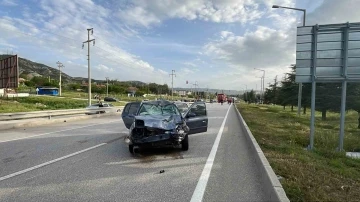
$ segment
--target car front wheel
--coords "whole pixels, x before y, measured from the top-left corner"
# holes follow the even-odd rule
[[[189,147],[189,143],[188,136],[187,134],[181,144],[182,145],[182,149],[183,151],[187,151]]]
[[[129,152],[133,154],[134,152],[134,146],[133,145],[129,145]]]

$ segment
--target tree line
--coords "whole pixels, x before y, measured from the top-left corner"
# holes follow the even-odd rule
[[[273,82],[270,83],[268,88],[265,89],[264,98],[264,104],[274,104],[284,106],[282,107],[290,106],[292,110],[297,109],[299,84],[295,82],[295,72],[296,66],[291,64],[290,68],[290,72],[285,74],[284,78],[280,82],[275,78]],[[321,111],[323,120],[325,120],[328,111],[336,112],[340,112],[341,101],[342,83],[317,83],[316,88],[316,92],[315,107],[317,111]],[[360,83],[347,83],[346,110],[354,110],[360,113]],[[311,83],[303,83],[302,94],[302,113],[306,114],[311,105]],[[244,100],[250,103],[258,102],[260,99],[260,95],[255,93],[253,90],[242,95]]]
[[[126,94],[134,91],[136,96],[141,96],[145,94],[170,94],[171,92],[167,84],[162,84],[164,85],[153,83],[148,84],[140,82],[123,81],[113,80],[109,80],[108,83],[108,90],[109,94]],[[40,86],[44,86],[59,87],[59,80],[55,79],[49,79],[49,77],[35,76],[30,79],[26,79],[26,77],[21,75],[20,78],[25,78],[26,80],[22,88],[26,87],[33,88]],[[63,90],[76,91],[80,90],[86,92],[88,91],[88,86],[83,84],[80,82],[72,82],[68,83],[62,83]],[[107,83],[105,81],[101,82],[91,83],[91,89],[92,93],[106,94],[107,89],[106,87]]]

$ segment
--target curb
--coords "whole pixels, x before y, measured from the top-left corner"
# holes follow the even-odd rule
[[[265,192],[268,199],[268,201],[285,202],[290,202],[281,184],[272,168],[269,163],[260,147],[242,116],[239,111],[235,104],[234,106],[237,112],[238,118],[240,119],[240,123],[243,127],[244,131],[246,135],[245,135],[250,145],[250,149],[255,155],[255,161],[259,168],[260,168],[261,178],[265,188]]]
[[[8,121],[4,121],[0,122],[0,131],[3,130],[13,129],[17,128],[28,127],[33,127],[43,125],[58,123],[61,123],[69,121],[74,121],[90,119],[94,118],[98,118],[108,116],[114,116],[118,114],[116,113],[104,113],[106,114],[87,115],[71,117],[66,118],[48,119],[35,120],[31,121],[31,120],[21,122],[13,123],[9,123]]]

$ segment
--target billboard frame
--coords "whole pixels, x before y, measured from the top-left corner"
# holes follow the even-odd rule
[[[19,70],[18,59],[18,55],[14,55],[0,60],[0,88],[5,88],[5,92],[7,88],[18,88],[19,80]]]
[[[340,125],[338,151],[343,151],[344,137],[346,100],[347,82],[360,82],[360,23],[351,23],[347,22],[342,24],[332,24],[297,27],[296,68],[296,82],[301,83],[312,83],[311,98],[310,140],[310,144],[308,146],[308,150],[312,150],[314,146],[315,120],[315,109],[316,87],[316,83],[342,83],[341,103],[340,112]],[[325,56],[319,57],[318,52],[321,51],[328,51],[329,56]],[[349,42],[352,46],[350,50],[354,52],[349,56]],[[322,68],[322,73],[317,73],[317,68]],[[330,67],[325,66],[327,60],[334,63],[328,63]],[[349,66],[354,69],[349,74],[348,70]],[[352,59],[351,67],[349,64],[349,58]],[[299,52],[305,53],[299,58]],[[309,72],[309,74],[303,74],[299,72]],[[352,38],[350,38],[350,33],[352,33]],[[326,36],[330,39],[325,40]],[[302,62],[302,60],[307,60],[306,62]],[[310,42],[311,46],[307,46]],[[299,45],[300,44],[307,44],[305,45]],[[323,60],[321,63],[318,61]],[[309,33],[309,28],[311,29]],[[320,50],[318,47],[320,45]]]

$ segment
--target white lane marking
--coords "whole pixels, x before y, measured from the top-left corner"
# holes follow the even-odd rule
[[[31,167],[17,172],[1,177],[0,178],[0,182],[2,181],[28,172],[34,170],[48,165],[71,157],[82,153],[88,151],[102,146],[108,144],[106,143],[102,143],[97,145],[80,151],[64,156],[47,162],[40,164],[36,166]]]
[[[230,109],[232,105],[230,105],[225,116],[212,148],[205,165],[196,187],[193,194],[190,202],[201,202],[203,198],[207,184],[212,168],[220,141],[225,125]]]
[[[102,123],[95,124],[89,125],[78,127],[67,129],[56,131],[45,133],[29,136],[18,138],[13,139],[9,140],[0,141],[0,143],[2,143],[14,141],[19,140],[26,139],[34,137],[42,136],[56,133],[68,131],[79,129],[80,129],[93,126],[100,125],[104,124],[111,123],[119,121],[120,120],[115,120],[117,121],[110,121]]]

